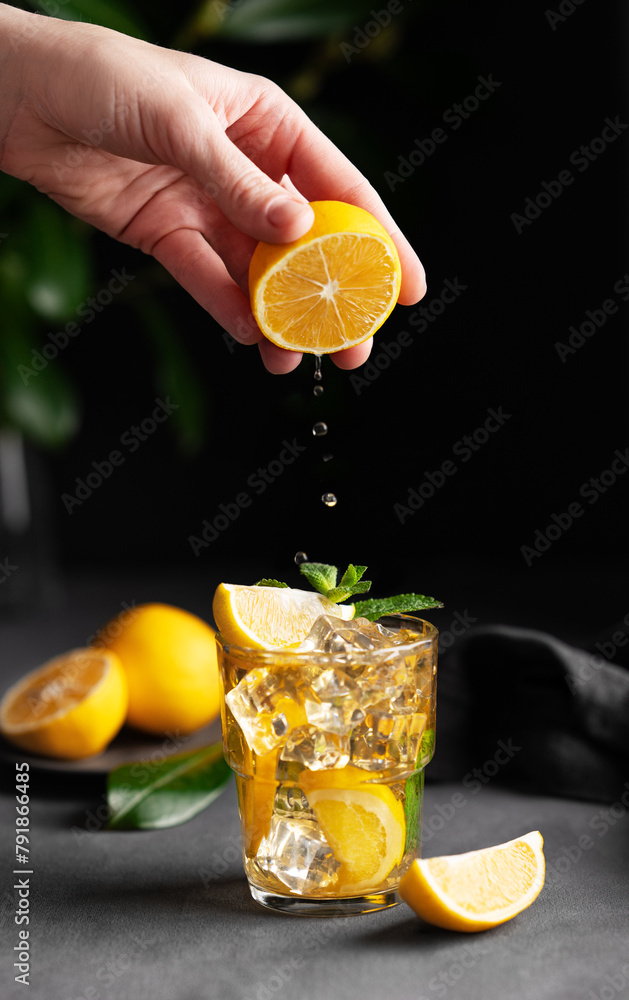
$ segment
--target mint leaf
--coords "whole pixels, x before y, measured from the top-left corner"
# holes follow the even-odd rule
[[[338,586],[328,592],[326,595],[328,599],[336,603],[344,601],[353,595],[367,592],[371,586],[371,581],[358,582],[363,575],[367,568],[366,566],[357,566],[350,564],[343,575]]]
[[[403,594],[392,597],[379,599],[371,599],[355,603],[355,617],[363,617],[373,622],[383,615],[408,612],[430,608],[438,608],[443,607],[442,603],[431,597],[417,594]]]
[[[422,812],[424,781],[424,772],[423,767],[408,778],[405,785],[404,813],[407,833],[405,847],[405,853],[416,849],[418,840],[419,824]]]
[[[308,580],[311,585],[331,601],[337,603],[347,600],[352,594],[365,593],[370,589],[371,583],[367,581],[359,582],[367,567],[350,564],[344,574],[338,586],[336,582],[338,573],[337,567],[327,564],[305,562],[300,565],[299,570]]]
[[[288,588],[288,584],[271,578],[263,578],[253,586],[260,586],[280,588]]]
[[[340,587],[347,587],[351,588],[360,580],[367,568],[366,566],[354,566],[353,564],[349,564],[347,569],[343,575],[339,584]],[[353,589],[352,592],[356,592]]]
[[[329,591],[336,587],[338,570],[334,565],[309,562],[304,562],[299,565],[299,570],[303,574],[314,589],[327,596]]]
[[[354,594],[366,593],[371,587],[371,581],[363,581],[355,584],[350,587],[345,587],[341,585],[333,590],[328,592],[326,596],[330,600],[336,603],[342,602],[346,600]]]
[[[423,732],[420,748],[418,755],[417,766],[422,766],[422,762],[425,764],[432,758],[435,745],[435,730],[431,728]]]

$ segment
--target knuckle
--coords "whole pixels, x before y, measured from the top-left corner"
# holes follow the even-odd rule
[[[227,193],[233,206],[236,211],[249,208],[252,202],[258,200],[264,183],[257,169],[252,164],[251,169],[244,169],[232,175],[226,188]]]

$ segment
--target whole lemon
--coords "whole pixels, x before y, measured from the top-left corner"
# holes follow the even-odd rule
[[[174,731],[189,733],[205,725],[217,717],[220,711],[218,666],[214,630],[200,618],[180,608],[160,603],[148,603],[129,608],[118,615],[99,631],[94,644],[112,650],[117,653],[127,678],[129,698],[127,724],[156,735]]]

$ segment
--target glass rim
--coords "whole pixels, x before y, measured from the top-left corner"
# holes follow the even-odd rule
[[[409,655],[423,646],[431,645],[438,638],[439,632],[436,626],[424,619],[404,613],[384,614],[376,622],[393,619],[400,622],[402,627],[405,622],[420,623],[424,628],[422,634],[409,642],[372,649],[362,649],[352,650],[351,657],[357,659],[367,659],[389,655],[394,652],[404,655]],[[314,657],[335,660],[341,657],[347,657],[348,653],[328,653],[318,650],[302,650],[298,648],[282,647],[275,649],[264,649],[242,646],[229,642],[217,631],[215,636],[217,644],[227,653],[242,657],[279,660],[301,660]]]

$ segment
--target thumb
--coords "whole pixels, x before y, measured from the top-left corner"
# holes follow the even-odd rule
[[[185,137],[178,146],[176,165],[183,169],[199,183],[205,193],[212,199],[235,226],[255,239],[273,242],[289,242],[305,234],[314,222],[314,214],[306,199],[290,184],[275,182],[229,139],[217,119],[202,99],[198,98],[194,101],[197,121],[193,123],[188,119]],[[187,112],[193,111],[188,103]]]

